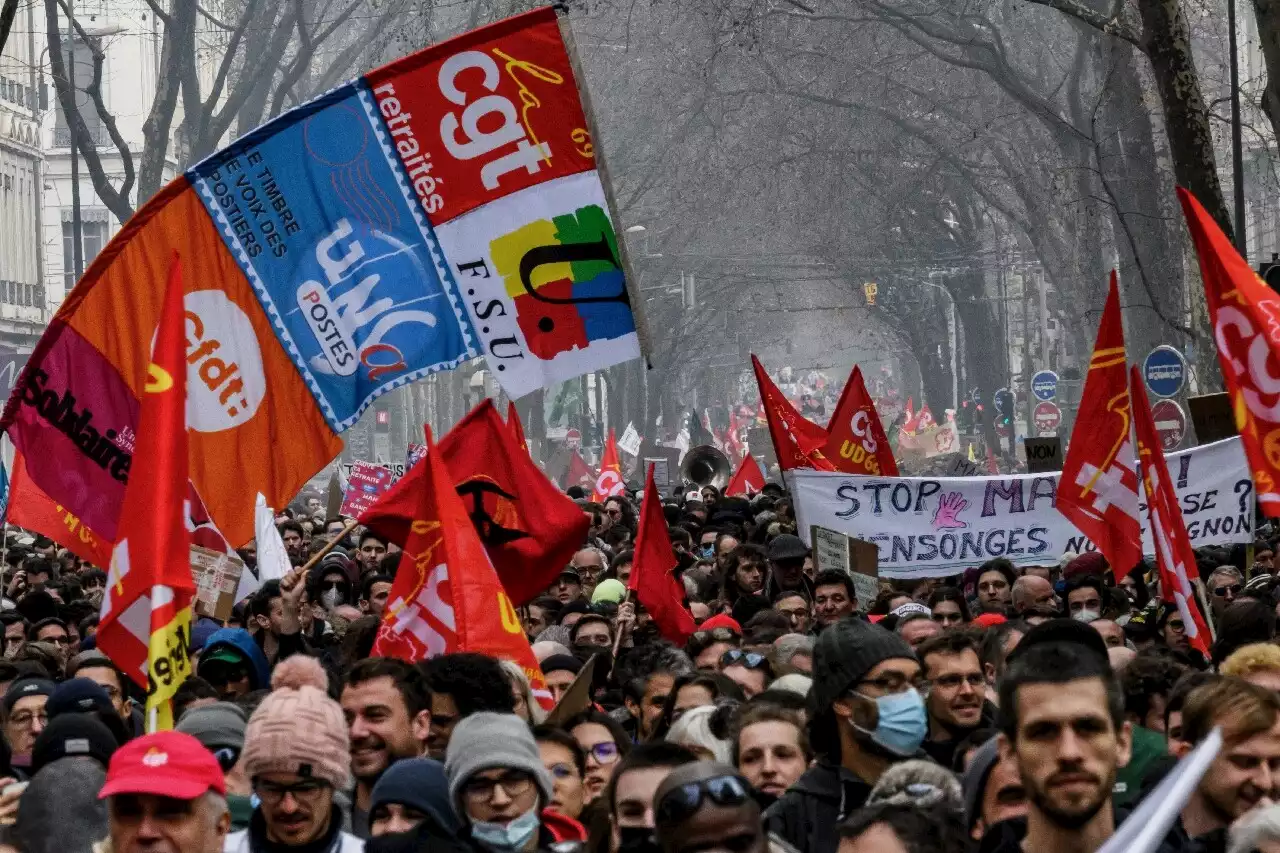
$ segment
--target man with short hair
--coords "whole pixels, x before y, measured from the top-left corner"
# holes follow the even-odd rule
[[[1088,624],[1100,618],[1107,595],[1107,590],[1100,576],[1092,574],[1086,574],[1073,577],[1067,581],[1063,615]]]
[[[1124,719],[1123,695],[1110,669],[1106,649],[1097,632],[1078,621],[1058,619],[1034,627],[1021,639],[999,684],[1001,757],[1016,763],[1029,799],[1025,837],[1016,839],[1017,830],[1004,823],[989,831],[1009,831],[997,849],[984,842],[984,849],[1035,851],[1039,853],[1093,853],[1114,834],[1115,820],[1111,797],[1117,770],[1129,761],[1130,726]]]
[[[628,853],[655,853],[657,845],[653,837],[654,821],[654,796],[659,786],[674,769],[698,761],[697,755],[686,746],[662,741],[648,741],[637,744],[617,763],[604,795],[609,811],[612,850],[624,850]]]
[[[674,769],[657,789],[654,799],[655,833],[661,853],[693,853],[715,849],[731,850],[735,853],[768,853],[769,843],[761,822],[760,807],[752,795],[751,785],[731,766],[711,761],[700,761]]]
[[[857,619],[842,619],[817,636],[810,698],[815,712],[809,722],[809,740],[817,760],[795,785],[766,812],[766,827],[804,853],[835,853],[838,843],[836,826],[854,810],[862,806],[881,775],[895,763],[915,756],[927,733],[927,712],[915,685],[920,682],[921,668],[911,648],[900,637],[876,625]]]
[[[114,708],[122,721],[130,722],[132,714],[132,702],[128,695],[128,683],[125,676],[107,656],[95,649],[77,654],[68,665],[66,675],[67,679],[78,678],[87,678],[102,687],[106,692]]]
[[[12,682],[3,697],[4,717],[4,735],[12,754],[11,765],[16,769],[29,767],[32,749],[36,739],[44,730],[48,722],[46,705],[55,688],[54,681],[37,677],[23,677]]]
[[[858,602],[853,581],[848,573],[837,569],[825,569],[817,574],[814,580],[814,613],[817,629],[820,630],[852,614],[857,610]]]
[[[29,623],[21,614],[14,610],[0,612],[0,621],[4,626],[4,645],[3,654],[5,659],[10,660],[15,659],[21,652],[26,643],[26,633],[29,627]]]
[[[548,593],[559,601],[562,606],[571,602],[579,600],[582,596],[583,585],[580,571],[571,567],[566,567],[557,577],[556,581],[551,586]]]
[[[927,689],[926,707],[929,718],[929,735],[923,745],[923,750],[944,767],[952,767],[957,747],[967,736],[978,728],[993,725],[993,715],[985,707],[985,678],[979,656],[977,642],[969,633],[953,631],[936,636],[916,647]]]
[[[1048,608],[1056,610],[1056,598],[1053,586],[1049,581],[1037,575],[1026,574],[1015,580],[1012,588],[1011,599],[1014,611],[1020,616],[1024,616],[1038,608]]]
[[[813,583],[803,570],[810,553],[809,547],[796,535],[783,533],[773,538],[768,545],[768,557],[771,568],[770,577],[765,589],[765,595],[772,599],[780,592],[786,590],[800,591],[813,601],[814,590]]]
[[[1004,614],[1011,602],[1013,585],[1016,581],[1016,573],[1010,561],[1004,558],[995,558],[980,565],[977,583],[979,609],[984,613],[993,613]]]
[[[375,783],[391,764],[398,759],[419,757],[424,751],[431,720],[431,699],[422,670],[403,660],[380,657],[358,661],[347,673],[340,699],[349,734],[351,770],[356,781],[352,805],[351,829],[358,838],[370,838],[370,798]]]
[[[292,520],[288,520],[277,525],[280,535],[290,561],[294,565],[300,565],[304,551],[306,536],[303,526],[299,522]]]
[[[808,600],[800,591],[788,590],[775,595],[773,602],[773,609],[789,618],[792,633],[803,634],[808,632],[811,626],[811,608]]]
[[[607,567],[607,562],[603,552],[592,546],[588,546],[574,553],[568,568],[576,571],[582,581],[582,593],[589,598],[599,581],[603,579],[603,575]]]
[[[362,583],[359,604],[361,612],[381,620],[385,609],[394,579],[387,575],[379,573],[375,573],[367,576]]]
[[[302,632],[301,618],[302,598],[306,587],[300,569],[294,569],[282,580],[267,580],[252,597],[249,606],[251,629],[256,643],[271,667],[295,654],[307,652],[307,648]]]
[[[1222,746],[1183,808],[1162,849],[1225,850],[1227,829],[1236,820],[1260,804],[1280,800],[1280,694],[1228,675],[1194,690],[1186,699],[1182,716],[1182,742],[1171,745],[1176,755],[1182,757],[1217,728],[1221,728]]]
[[[110,838],[112,853],[222,853],[232,821],[225,798],[226,789],[222,771],[214,757],[192,735],[165,730],[142,736],[121,747],[112,755],[100,798],[107,800]]]
[[[454,727],[463,719],[476,713],[485,711],[513,714],[515,703],[505,672],[497,660],[481,654],[461,652],[432,657],[418,664],[425,676],[430,698],[429,727],[426,744],[429,756],[439,761],[445,760]]]
[[[72,643],[72,639],[68,630],[67,623],[58,617],[51,616],[40,620],[31,626],[28,633],[28,641],[48,643],[58,649],[59,656],[63,664],[69,659]]]
[[[922,644],[942,634],[944,630],[940,624],[933,621],[929,612],[923,608],[919,610],[908,611],[900,615],[894,630],[911,648],[917,648]],[[919,605],[903,605],[908,606],[922,607]]]
[[[388,553],[387,542],[382,537],[367,528],[359,537],[356,558],[361,568],[361,575],[377,571],[380,560]]]
[[[1226,609],[1243,592],[1243,577],[1239,570],[1229,565],[1224,565],[1216,568],[1209,576],[1206,586],[1210,596],[1210,604],[1212,608],[1215,621],[1221,619]]]
[[[1124,648],[1126,639],[1124,629],[1114,621],[1109,619],[1096,619],[1089,624],[1101,635],[1107,648]]]

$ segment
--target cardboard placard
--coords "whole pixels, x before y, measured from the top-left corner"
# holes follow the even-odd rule
[[[878,547],[875,543],[855,538],[849,538],[852,576],[860,610],[865,611],[873,604],[879,593],[878,566]]]
[[[850,537],[845,534],[813,524],[811,531],[812,555],[816,572],[831,569],[836,569],[847,572],[852,572]]]
[[[190,548],[190,563],[196,591],[193,601],[193,609],[196,614],[213,618],[224,622],[229,619],[236,601],[236,594],[240,579],[245,569],[245,564],[237,555],[219,552],[193,544]]]
[[[1061,470],[1063,462],[1062,445],[1061,437],[1055,437],[1026,438],[1024,441],[1028,473],[1042,473]]]
[[[661,493],[665,493],[667,489],[671,486],[669,470],[669,461],[666,457],[660,458],[647,457],[643,460],[645,471],[651,463],[654,468],[654,478],[655,486]]]

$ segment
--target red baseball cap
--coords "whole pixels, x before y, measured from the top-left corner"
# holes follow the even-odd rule
[[[147,794],[187,800],[194,799],[211,790],[225,796],[226,784],[221,767],[213,755],[192,735],[174,731],[164,731],[145,735],[128,742],[112,755],[106,776],[105,784],[99,795],[100,800],[118,794]]]

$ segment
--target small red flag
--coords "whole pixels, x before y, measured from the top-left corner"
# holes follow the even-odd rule
[[[1056,508],[1097,546],[1119,580],[1141,560],[1138,478],[1130,436],[1131,410],[1124,338],[1116,275],[1113,271],[1094,349],[1057,493]]]
[[[186,503],[188,496],[188,436],[186,420],[186,384],[187,372],[183,291],[180,263],[175,253],[140,404],[136,450],[122,504],[120,520],[96,637],[97,647],[110,657],[126,674],[148,690],[146,719],[148,731],[172,728],[171,697],[191,670],[189,655],[191,604],[195,588],[190,566]]]
[[[607,442],[604,449],[599,473],[596,479],[593,500],[601,504],[609,497],[621,494],[625,491],[625,484],[622,477],[618,451],[615,439],[614,430],[610,429]]]
[[[1138,367],[1132,366],[1130,382],[1132,405],[1150,526],[1155,549],[1162,599],[1176,604],[1184,624],[1187,638],[1192,647],[1209,657],[1211,636],[1200,612],[1188,572],[1197,571],[1195,558],[1175,490],[1169,475],[1164,455]]]
[[[517,446],[509,424],[504,422],[490,400],[484,400],[453,428],[436,448],[510,598],[520,606],[541,594],[554,580],[584,540],[590,520],[534,463],[527,452]],[[427,477],[427,465],[418,463],[358,519],[367,526],[396,543],[404,545],[410,539],[412,520],[418,517],[422,478]]]
[[[565,487],[595,483],[596,475],[582,458],[578,451],[574,450],[571,457]]]
[[[1176,189],[1198,256],[1222,374],[1233,404],[1236,428],[1241,436],[1252,471],[1260,510],[1268,517],[1280,517],[1280,403],[1280,327],[1275,319],[1280,316],[1280,296],[1265,285],[1197,200],[1185,188]]]
[[[747,453],[743,458],[726,487],[724,492],[725,496],[752,495],[759,493],[763,488],[766,482],[765,477],[754,457]]]
[[[823,456],[842,472],[853,474],[894,477],[900,476],[893,453],[873,402],[867,391],[859,367],[855,366],[842,392],[828,427],[828,438],[822,450]]]
[[[909,397],[904,410],[905,418],[903,425],[900,428],[903,432],[912,433],[916,432],[918,427],[918,417],[914,410],[914,405],[913,398]]]
[[[540,704],[549,709],[553,703],[514,606],[507,595],[445,467],[440,447],[434,447],[429,427],[426,431],[427,454],[413,481],[418,503],[410,524],[410,532],[371,655],[394,657],[414,662],[450,652],[468,651],[511,660],[522,667]]]
[[[93,532],[74,515],[45,494],[28,476],[22,454],[15,451],[11,475],[10,492],[6,520],[11,524],[43,534],[94,566],[103,567],[109,565],[112,544]]]
[[[651,463],[648,469],[635,542],[634,560],[628,586],[650,615],[663,637],[678,645],[684,645],[696,629],[692,614],[683,606],[684,588],[672,573],[677,565],[659,495],[654,480],[654,467]]]
[[[805,419],[775,385],[754,353],[751,358],[761,398],[761,402],[780,467],[784,471],[796,468],[812,468],[820,470],[835,470],[834,465],[822,455],[821,450],[827,441],[827,430]]]
[[[522,423],[520,417],[513,401],[509,401],[507,420],[507,424],[511,431],[515,439],[518,446],[527,453],[529,452],[528,444],[523,429]]]

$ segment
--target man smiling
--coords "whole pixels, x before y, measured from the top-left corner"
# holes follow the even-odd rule
[[[923,745],[924,750],[943,767],[951,767],[957,745],[970,733],[981,726],[990,726],[993,716],[984,710],[985,680],[976,642],[968,633],[948,632],[928,640],[916,649],[922,665],[922,673],[928,685],[926,705],[929,719],[929,735]]]

